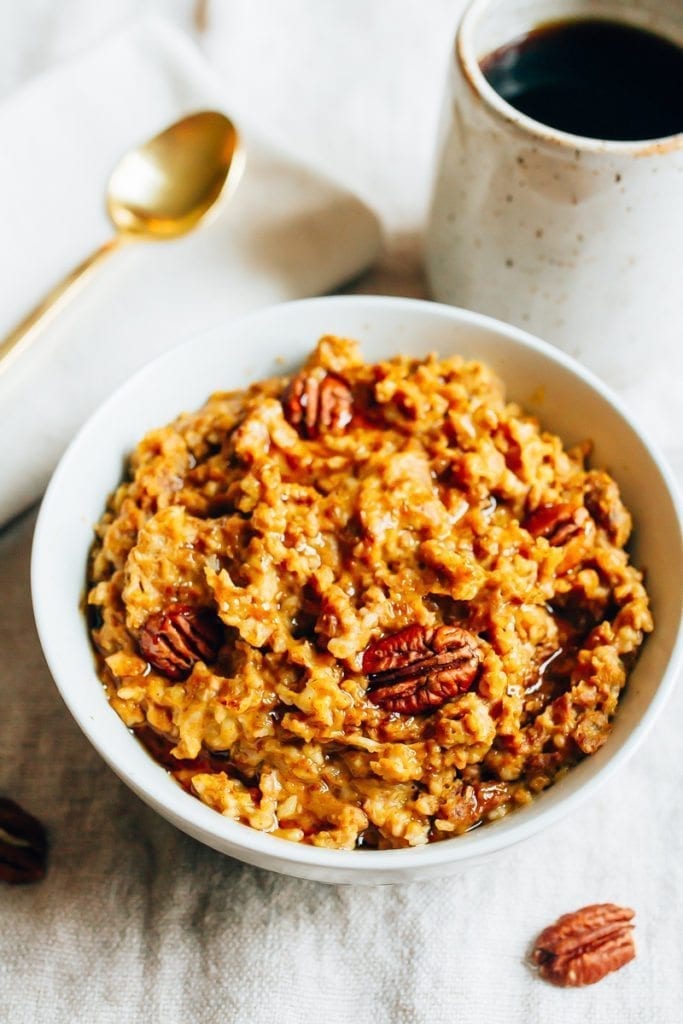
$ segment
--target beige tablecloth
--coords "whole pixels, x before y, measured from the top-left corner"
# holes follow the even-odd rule
[[[683,692],[680,686],[644,747],[587,804],[550,830],[451,880],[383,888],[333,888],[270,874],[222,857],[174,830],[128,792],[79,733],[63,706],[42,660],[31,616],[28,573],[32,512],[0,534],[0,792],[14,797],[47,822],[53,846],[49,873],[44,883],[28,888],[0,888],[0,1020],[5,1024],[96,1022],[236,1024],[342,1024],[432,1024],[442,1022],[679,1024],[683,1002],[680,935],[683,882],[683,816],[680,757]],[[421,294],[418,235],[424,213],[430,140],[452,25],[461,4],[435,0],[429,5],[400,0],[334,5],[288,0],[265,7],[240,0],[211,3],[205,48],[231,87],[253,98],[253,113],[271,128],[279,118],[305,150],[339,172],[381,211],[391,244],[380,266],[356,290]],[[537,979],[523,961],[536,932],[562,912],[595,901],[612,901],[636,908],[638,959],[621,972],[584,991],[557,990]],[[66,0],[57,8],[43,0],[7,5],[8,29],[0,44],[5,89],[107,32],[133,11],[133,0],[103,0],[97,6]],[[677,416],[657,408],[659,436],[680,470]],[[674,382],[646,386],[641,416],[670,397]],[[191,30],[189,5],[179,0],[156,0],[177,22]]]

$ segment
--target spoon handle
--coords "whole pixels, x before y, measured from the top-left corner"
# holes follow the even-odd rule
[[[81,288],[104,259],[118,248],[122,241],[122,235],[117,235],[101,246],[69,273],[67,277],[52,289],[38,305],[0,342],[0,376],[21,352],[25,350],[40,332],[68,303]]]

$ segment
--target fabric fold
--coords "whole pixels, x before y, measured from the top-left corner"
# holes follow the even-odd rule
[[[180,341],[233,316],[272,302],[329,292],[360,273],[377,255],[381,235],[376,217],[360,199],[264,139],[241,113],[232,109],[219,79],[189,39],[158,17],[144,18],[79,58],[39,77],[0,106],[0,133],[5,142],[0,160],[0,275],[7,284],[0,296],[0,336],[11,329],[61,278],[113,233],[106,214],[105,195],[110,173],[123,152],[188,113],[209,108],[224,110],[236,121],[246,149],[246,167],[239,185],[211,222],[179,241],[130,245],[115,254],[71,304],[0,377],[0,429],[10,441],[0,461],[0,526],[37,499],[67,442],[94,408],[137,368]]]

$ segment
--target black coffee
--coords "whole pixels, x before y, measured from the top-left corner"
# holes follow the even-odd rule
[[[548,23],[499,48],[481,60],[480,66],[487,80],[504,99],[520,111],[549,126],[581,136],[622,141],[659,138],[683,131],[683,48],[657,34],[613,21],[581,19]]]

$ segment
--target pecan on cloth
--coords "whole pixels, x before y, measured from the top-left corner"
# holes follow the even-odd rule
[[[596,983],[608,974],[621,968],[635,957],[635,948],[632,931],[634,911],[610,903],[590,905],[562,916],[552,925],[543,930],[536,940],[531,957],[532,963],[538,967],[541,977],[560,987],[581,986]]]
[[[476,637],[461,627],[450,625],[427,627],[415,623],[370,644],[363,653],[362,669],[369,679],[368,696],[371,701],[386,711],[413,714],[438,707],[471,687],[477,677],[482,660],[482,653]]]
[[[47,864],[48,843],[46,830],[40,821],[27,812],[15,802],[7,798],[0,798],[0,880],[12,884],[26,884],[39,881],[45,876]]]

